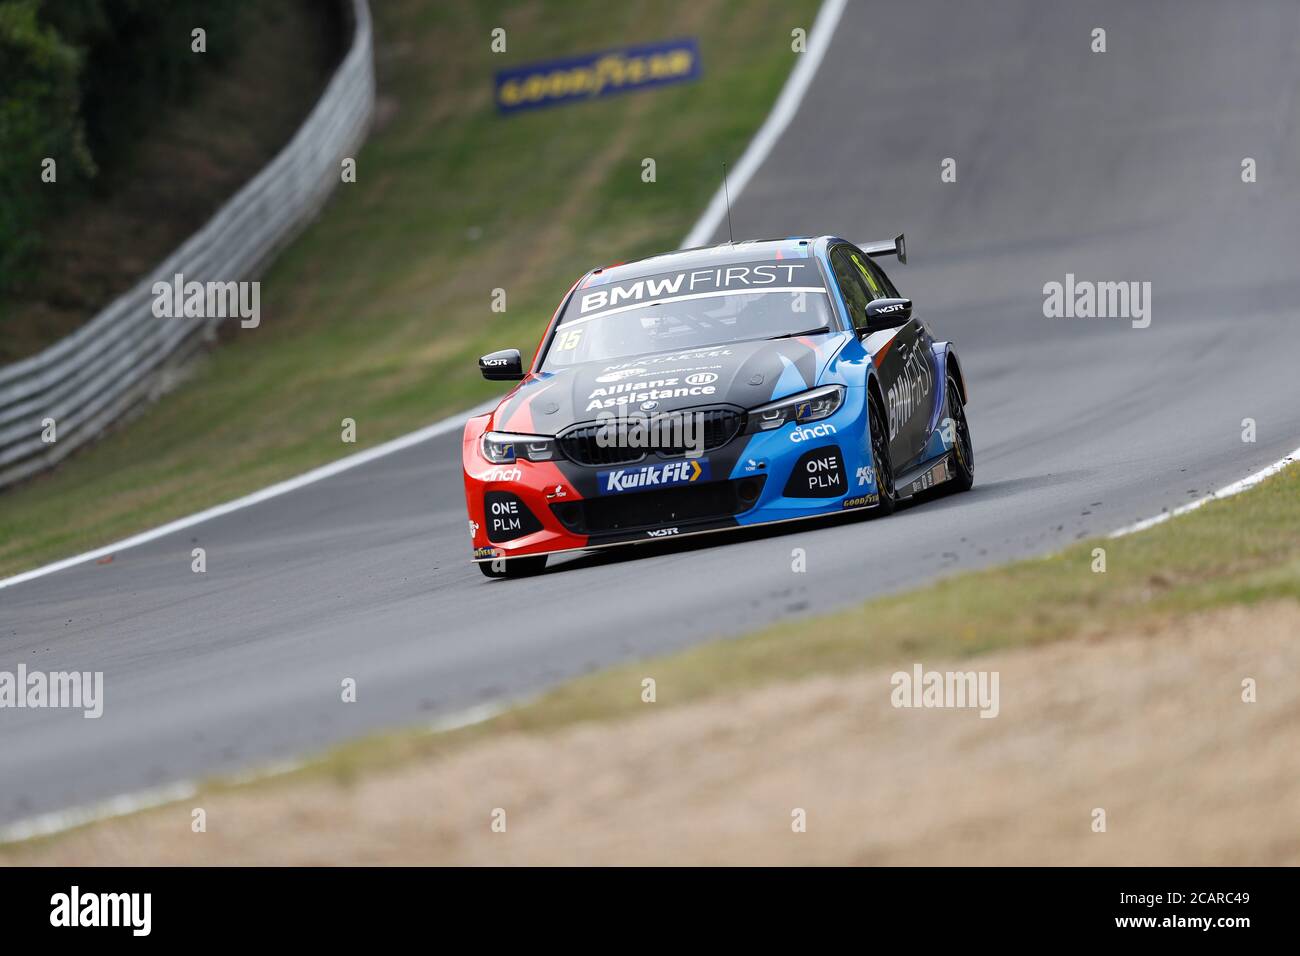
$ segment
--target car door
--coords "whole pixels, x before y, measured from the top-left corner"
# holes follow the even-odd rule
[[[891,432],[891,456],[897,474],[919,461],[928,439],[935,401],[934,368],[930,335],[918,318],[913,316],[897,326],[875,319],[866,326],[868,351],[872,351],[881,374]],[[870,299],[899,297],[899,293],[879,265],[855,247],[846,246],[843,254],[860,278]]]
[[[897,348],[902,328],[890,329],[869,326],[865,307],[874,298],[879,298],[868,285],[866,277],[854,260],[863,255],[851,245],[841,244],[831,250],[829,256],[832,268],[855,330],[874,363],[886,398],[885,411],[889,429],[890,456],[896,472],[914,456],[904,426],[908,423],[896,415],[893,406],[897,400],[893,387],[905,375],[905,360],[908,350]]]

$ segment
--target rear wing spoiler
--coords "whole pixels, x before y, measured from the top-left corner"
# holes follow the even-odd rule
[[[896,255],[900,263],[906,264],[907,260],[905,238],[904,234],[899,234],[894,240],[867,244],[862,247],[864,252],[871,258],[887,257]]]

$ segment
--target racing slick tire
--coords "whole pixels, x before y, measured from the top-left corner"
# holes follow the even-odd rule
[[[955,469],[954,475],[948,483],[948,491],[953,494],[969,490],[973,486],[974,474],[974,457],[969,428],[959,390],[953,378],[948,376],[946,390],[948,413],[954,423],[954,453],[952,459]]]
[[[870,511],[873,516],[882,516],[892,514],[897,504],[893,470],[888,447],[889,440],[885,417],[874,394],[869,399],[869,412],[868,416],[872,454],[872,460],[879,500],[877,506]]]
[[[547,561],[547,555],[524,557],[500,560],[476,562],[480,570],[487,578],[515,578],[533,575],[541,572],[544,568]]]

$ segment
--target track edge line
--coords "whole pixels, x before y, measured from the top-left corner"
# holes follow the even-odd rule
[[[126,550],[207,521],[283,495],[445,434],[475,415],[488,411],[499,403],[500,398],[493,398],[474,407],[367,449],[349,455],[232,500],[172,521],[101,547],[38,567],[0,580],[0,590]]]
[[[1280,459],[1256,472],[1193,501],[1175,508],[1121,527],[1107,535],[1108,539],[1115,539],[1146,530],[1170,519],[1193,511],[1209,502],[1233,496],[1246,490],[1277,474],[1300,459],[1300,447]]]
[[[765,160],[797,112],[829,47],[839,20],[848,0],[823,0],[811,28],[810,45],[788,77],[772,109],[730,173],[730,194],[738,197]],[[682,248],[705,245],[720,225],[727,212],[727,192],[720,184],[703,213],[682,242]]]

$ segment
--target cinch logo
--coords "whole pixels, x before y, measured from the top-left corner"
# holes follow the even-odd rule
[[[598,473],[599,490],[603,495],[653,487],[664,487],[692,483],[702,478],[707,480],[709,476],[708,461],[690,459],[635,468],[621,469]]]
[[[837,430],[834,426],[828,423],[823,423],[818,425],[797,427],[789,436],[791,442],[798,443],[816,438],[825,437],[836,434]]]
[[[508,482],[520,480],[521,472],[519,468],[511,468],[495,467],[488,470],[484,475],[482,480],[494,482]]]

